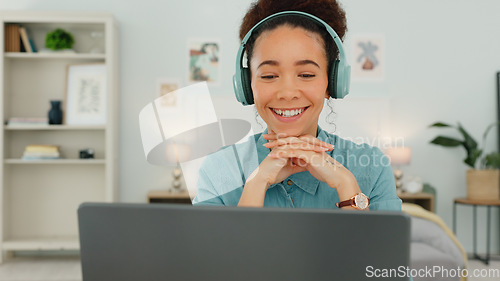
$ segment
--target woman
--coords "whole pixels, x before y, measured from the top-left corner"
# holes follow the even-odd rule
[[[335,64],[339,51],[328,28],[333,28],[341,39],[346,31],[345,13],[335,0],[311,1],[286,1],[260,0],[253,4],[245,16],[239,32],[247,55],[248,70],[243,69],[243,83],[250,84],[244,87],[246,97],[237,96],[244,104],[254,102],[258,113],[268,126],[264,133],[255,135],[253,140],[233,149],[237,156],[239,169],[234,168],[234,162],[230,161],[231,148],[227,148],[207,158],[201,169],[198,184],[198,194],[192,204],[231,205],[260,207],[264,206],[355,209],[360,210],[372,209],[401,210],[401,200],[397,197],[392,171],[386,158],[380,150],[365,144],[358,145],[323,131],[318,125],[318,119],[324,104],[324,100],[333,97],[338,81]],[[251,169],[241,166],[241,162],[245,163],[245,157],[255,144],[258,166]],[[227,177],[241,177],[241,185],[230,181]],[[285,11],[300,11],[308,14],[293,13],[276,14]]]

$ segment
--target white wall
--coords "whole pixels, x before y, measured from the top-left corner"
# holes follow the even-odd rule
[[[349,37],[358,33],[382,33],[386,40],[386,79],[382,82],[356,82],[351,85],[351,106],[336,105],[337,117],[337,132],[373,136],[404,137],[405,143],[413,149],[412,164],[404,168],[405,174],[419,176],[437,188],[437,212],[451,228],[453,198],[465,196],[465,166],[462,161],[466,154],[459,149],[444,149],[427,143],[442,131],[426,127],[437,120],[452,123],[459,121],[479,140],[487,125],[496,119],[496,99],[495,74],[500,68],[500,16],[500,1],[492,0],[475,1],[471,0],[411,1],[387,0],[344,0],[349,30],[345,47],[349,47]],[[120,28],[121,73],[120,84],[120,200],[128,202],[145,202],[147,190],[166,188],[171,181],[169,168],[152,166],[145,162],[138,127],[138,115],[143,106],[156,97],[156,79],[162,77],[177,77],[185,80],[187,69],[186,44],[189,37],[221,38],[221,86],[211,87],[217,112],[220,117],[241,117],[242,108],[233,100],[231,79],[234,67],[234,59],[238,45],[237,32],[241,19],[251,0],[170,0],[166,1],[146,0],[137,1],[99,0],[0,0],[0,10],[75,10],[108,11],[117,18]],[[468,252],[472,252],[471,233],[471,209],[463,207],[459,209],[459,237]],[[493,251],[499,253],[499,226],[498,212],[494,212]],[[479,231],[479,251],[484,252],[485,231]],[[488,140],[488,151],[496,148],[496,137],[494,132]],[[255,124],[252,109],[244,108],[243,115]],[[373,112],[379,114],[379,128],[373,131]],[[485,212],[478,212],[482,217],[478,225],[485,226]],[[355,108],[352,104],[360,106],[354,113],[345,108]],[[345,128],[353,124],[361,128]]]

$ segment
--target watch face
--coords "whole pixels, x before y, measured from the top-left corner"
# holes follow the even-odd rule
[[[365,209],[367,208],[369,203],[368,202],[368,198],[363,194],[361,193],[355,196],[355,203],[357,207],[361,209]]]

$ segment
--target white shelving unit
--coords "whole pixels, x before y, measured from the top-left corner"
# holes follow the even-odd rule
[[[0,251],[0,262],[4,254],[17,251],[59,250],[79,250],[77,215],[77,208],[83,202],[116,202],[117,188],[117,138],[118,70],[117,27],[112,15],[104,13],[20,11],[0,11],[0,47],[2,51],[0,58],[0,95],[1,99],[0,114],[4,122],[11,117],[46,117],[50,107],[49,100],[65,100],[66,90],[66,67],[70,64],[105,63],[107,71],[107,109],[106,124],[101,126],[50,125],[36,126],[23,125],[19,126],[4,125],[0,133],[0,188]],[[4,25],[13,23],[19,24],[27,28],[38,49],[44,48],[45,34],[56,28],[62,28],[70,32],[75,38],[74,53],[32,53],[4,52]],[[60,147],[61,159],[28,161],[20,159],[25,147],[31,144],[54,144]],[[102,43],[103,53],[90,53],[91,48],[96,45],[89,34],[94,31],[104,32]],[[92,148],[95,152],[95,159],[79,159],[79,149]]]

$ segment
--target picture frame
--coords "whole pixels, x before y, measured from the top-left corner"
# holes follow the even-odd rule
[[[67,79],[64,121],[65,125],[102,125],[106,124],[107,102],[107,71],[105,63],[92,63],[90,64],[72,64],[67,66]]]
[[[179,98],[176,91],[181,88],[181,78],[173,78],[163,77],[157,79],[157,97],[161,99],[161,105],[172,109],[179,108]]]
[[[191,84],[205,81],[211,85],[219,85],[220,83],[221,70],[220,55],[221,40],[217,38],[188,38],[187,46],[188,62],[188,69],[187,80],[189,84]]]
[[[386,65],[385,52],[385,38],[384,34],[353,34],[351,38],[351,78],[353,82],[376,81],[380,82],[385,80],[385,69]]]

